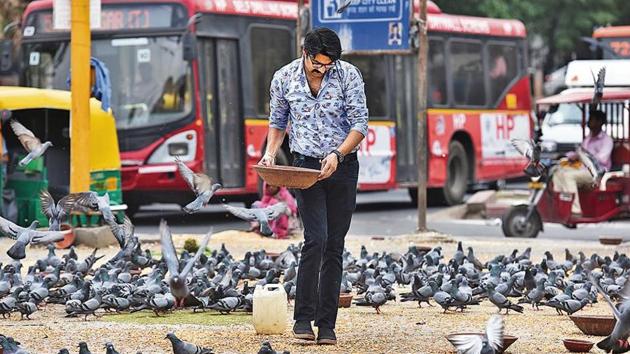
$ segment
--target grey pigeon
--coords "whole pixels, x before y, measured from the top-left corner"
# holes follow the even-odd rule
[[[36,229],[40,223],[37,220],[33,221],[31,225],[27,228],[21,227],[8,220],[0,217],[0,233],[17,241],[6,253],[13,259],[22,259],[26,258],[25,251],[26,246],[30,243],[36,244],[41,243],[55,242],[63,239],[68,232],[50,231],[37,231]]]
[[[495,286],[490,282],[487,286],[488,299],[496,306],[499,308],[499,312],[504,309],[506,310],[506,314],[509,314],[509,310],[512,310],[521,313],[523,312],[523,307],[519,305],[514,304],[508,300],[505,296],[495,291]]]
[[[600,287],[598,282],[591,277],[591,280],[610,307],[616,320],[615,325],[611,334],[601,341],[597,343],[597,347],[603,350],[607,353],[611,352],[616,353],[622,353],[630,351],[630,344],[627,339],[630,335],[630,282],[626,281],[625,285],[619,293],[620,297],[623,298],[623,302],[615,306],[604,290]]]
[[[59,231],[61,223],[63,223],[67,218],[74,204],[73,196],[69,195],[62,198],[56,203],[50,193],[46,190],[42,190],[40,193],[41,208],[42,212],[49,220],[49,230],[54,231]]]
[[[105,344],[106,354],[121,354],[117,351],[116,350],[111,342],[108,342]]]
[[[499,315],[494,315],[487,321],[486,331],[484,335],[472,334],[458,334],[449,337],[449,340],[454,344],[458,351],[458,353],[467,354],[493,354],[501,352],[503,345],[503,338],[504,326],[502,317]]]
[[[532,306],[532,308],[536,307],[536,310],[539,310],[539,306],[545,294],[545,279],[540,279],[537,283],[536,288],[532,290],[523,298],[518,301],[519,304],[524,303],[530,303]]]
[[[75,193],[71,195],[74,201],[73,209],[98,211],[101,212],[103,218],[105,222],[109,225],[114,222],[115,222],[115,218],[111,209],[110,202],[110,198],[108,193],[106,192],[103,196],[99,196],[96,192],[91,191],[89,192]]]
[[[228,314],[238,309],[243,303],[240,297],[227,297],[219,300],[218,302],[207,307],[214,310],[218,311],[222,314]]]
[[[285,203],[278,203],[265,208],[251,208],[251,209],[239,207],[235,207],[225,204],[223,205],[230,213],[239,218],[248,221],[256,221],[260,223],[260,231],[263,236],[272,236],[273,232],[269,225],[269,221],[274,220],[287,211],[287,207]]]
[[[591,301],[588,299],[584,299],[580,301],[571,299],[561,301],[557,301],[551,300],[545,303],[542,303],[542,305],[550,307],[555,308],[558,314],[560,315],[565,311],[569,316],[576,312],[580,310]]]
[[[370,306],[375,309],[377,314],[381,314],[380,307],[388,301],[387,296],[384,292],[373,292],[369,291],[365,293],[364,298],[356,300],[355,303],[358,306]]]
[[[160,230],[162,255],[167,266],[170,275],[169,282],[170,290],[177,301],[176,303],[177,307],[183,307],[185,299],[189,296],[189,289],[187,283],[187,277],[196,262],[204,251],[212,234],[212,228],[206,235],[202,241],[194,257],[192,257],[180,272],[178,259],[172,239],[171,233],[166,221],[162,220],[159,228]]]
[[[177,337],[174,333],[168,333],[166,336],[167,339],[169,339],[172,345],[173,351],[174,354],[211,354],[213,353],[212,349],[205,348],[194,344],[183,341]]]
[[[58,354],[69,354],[71,353],[67,350],[69,349],[63,348],[60,350],[59,350]]]
[[[525,174],[531,177],[540,177],[544,171],[544,165],[540,164],[541,152],[541,147],[539,143],[534,142],[534,140],[512,139],[511,142],[515,149],[530,161],[524,170]]]
[[[111,220],[107,223],[110,227],[112,233],[116,239],[122,249],[124,249],[128,239],[132,237],[134,233],[134,226],[129,218],[125,215],[124,219],[122,224],[118,224],[115,220]]]
[[[30,301],[27,302],[17,303],[17,308],[20,313],[21,313],[21,317],[22,319],[25,317],[30,320],[30,315],[36,312],[38,308],[36,304]]]
[[[196,212],[208,204],[210,200],[216,191],[222,188],[221,184],[216,183],[212,183],[212,179],[203,173],[194,173],[191,169],[187,167],[183,161],[182,161],[176,156],[175,161],[178,167],[179,173],[196,195],[196,199],[182,208],[187,213],[191,214]]]
[[[88,347],[87,343],[82,341],[82,342],[79,343],[78,347],[80,348],[79,353],[80,354],[91,354],[91,352]]]
[[[343,2],[336,11],[339,14],[341,14],[352,4],[353,0],[345,0],[344,3]]]
[[[5,337],[4,335],[0,335],[0,347],[2,348],[2,352],[5,354],[28,354],[28,352],[21,348],[20,347],[21,343],[16,341],[11,337]]]
[[[47,149],[53,145],[50,141],[46,141],[46,142],[42,144],[39,138],[35,137],[34,133],[15,120],[11,120],[10,125],[13,131],[24,148],[28,153],[21,161],[18,162],[19,166],[25,166],[33,160],[43,155]]]
[[[261,347],[258,352],[258,354],[279,354],[279,352],[273,349],[270,342],[268,341],[264,341],[261,346]],[[284,354],[289,354],[288,350],[281,353]]]

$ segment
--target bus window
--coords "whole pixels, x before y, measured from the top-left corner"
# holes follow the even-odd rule
[[[447,104],[447,89],[444,42],[440,40],[431,39],[429,42],[428,65],[428,106],[438,106]]]
[[[489,62],[489,69],[488,76],[490,83],[491,92],[490,102],[495,103],[499,101],[502,97],[509,84],[518,77],[519,72],[518,67],[518,62],[517,49],[515,46],[506,44],[488,44]]]
[[[290,62],[292,58],[291,34],[288,30],[268,27],[253,26],[250,33],[251,49],[251,62],[253,66],[253,84],[256,115],[262,116],[268,116],[269,112],[269,100],[270,102],[269,90],[273,74],[279,69]]]
[[[453,41],[450,45],[450,65],[452,72],[452,81],[451,81],[454,103],[456,106],[482,106],[486,105],[486,96],[484,86],[484,75],[481,43],[475,42],[465,42]]]
[[[364,82],[368,109],[370,117],[375,117],[384,118],[388,117],[386,76],[387,68],[385,57],[384,55],[372,55],[366,56],[350,55],[343,58],[356,66],[360,71]]]

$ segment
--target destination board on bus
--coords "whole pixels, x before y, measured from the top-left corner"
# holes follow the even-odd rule
[[[176,6],[168,4],[158,4],[156,5],[120,5],[102,6],[100,28],[96,29],[102,31],[132,30],[177,27],[185,26],[186,22],[185,10],[180,6]],[[53,12],[49,10],[35,12],[27,21],[24,31],[24,36],[30,36],[43,33],[60,32],[53,27]]]
[[[410,0],[354,0],[341,14],[337,11],[347,0],[313,0],[311,14],[313,27],[325,27],[334,30],[340,37],[344,52],[368,51],[372,50],[389,51],[409,50]]]

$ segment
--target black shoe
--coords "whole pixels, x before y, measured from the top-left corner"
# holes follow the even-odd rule
[[[319,327],[318,331],[317,344],[324,345],[336,345],[337,341],[336,336],[334,330],[329,328]]]
[[[309,340],[315,340],[315,335],[311,326],[311,325],[310,321],[296,321],[293,327],[293,331],[294,337],[298,339]]]

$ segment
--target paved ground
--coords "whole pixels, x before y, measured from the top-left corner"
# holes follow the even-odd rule
[[[396,190],[388,192],[364,193],[359,194],[357,200],[357,210],[353,218],[350,234],[373,236],[385,236],[407,234],[415,231],[417,224],[417,210],[411,203],[406,190]],[[217,231],[236,229],[246,229],[248,225],[226,213],[221,206],[216,205],[208,207],[201,213],[193,215],[184,215],[176,205],[154,205],[143,209],[136,217],[137,233],[157,233],[157,226],[161,217],[167,220],[176,233],[205,233],[211,224]],[[488,237],[503,238],[498,220],[450,220],[442,218],[434,218],[430,215],[444,210],[444,207],[430,207],[428,225],[430,229],[455,236]],[[596,240],[600,235],[621,236],[630,237],[630,222],[616,222],[591,225],[581,225],[575,230],[570,230],[560,225],[552,224],[544,224],[545,232],[540,234],[539,238],[553,239]],[[521,185],[511,185],[517,187]]]

